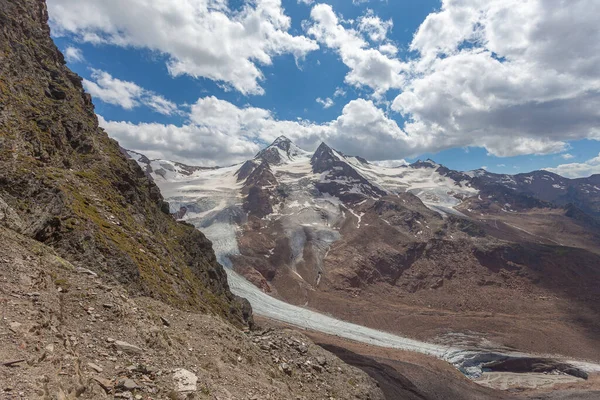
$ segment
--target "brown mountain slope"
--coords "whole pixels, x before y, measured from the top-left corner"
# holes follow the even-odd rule
[[[191,226],[175,222],[168,214],[168,208],[158,189],[135,163],[126,159],[115,142],[98,125],[90,96],[83,91],[80,78],[66,67],[64,59],[50,38],[45,1],[36,0],[0,0],[0,223],[55,248],[61,256],[78,265],[111,275],[130,288],[180,306],[216,312],[240,324],[251,318],[249,306],[230,293],[224,270],[217,262],[210,242]]]
[[[175,172],[169,177],[155,180],[159,186],[168,182],[169,195],[177,204],[192,211],[180,217],[204,229],[219,220],[236,225],[237,248],[218,248],[219,256],[260,289],[287,302],[317,310],[352,322],[429,341],[451,344],[467,343],[481,347],[508,347],[524,351],[557,354],[600,360],[600,250],[598,225],[590,215],[572,203],[564,207],[511,188],[514,176],[500,176],[508,187],[493,182],[479,185],[483,171],[464,173],[449,170],[430,160],[398,168],[381,167],[352,156],[347,156],[323,144],[312,154],[305,152],[286,160],[285,150],[294,144],[281,136],[268,148],[282,156],[277,163],[263,160],[190,176]],[[552,177],[539,173],[526,180],[534,186],[555,189]],[[148,163],[156,167],[169,161],[153,160]],[[239,201],[251,206],[240,210]],[[218,178],[219,190],[213,189]]]

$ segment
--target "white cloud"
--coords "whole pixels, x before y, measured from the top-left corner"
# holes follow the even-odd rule
[[[163,96],[154,94],[147,94],[150,92],[146,92],[147,95],[142,99],[145,105],[151,108],[155,111],[161,114],[166,115],[172,115],[178,113],[178,109],[177,105],[173,102],[164,98]]]
[[[297,1],[299,4],[303,4],[310,5],[314,3],[314,0],[297,0]]]
[[[362,99],[352,100],[344,107],[340,116],[331,121],[319,124],[304,120],[291,121],[287,120],[279,120],[268,110],[249,106],[239,107],[229,102],[211,96],[200,99],[190,107],[189,122],[182,126],[166,125],[155,123],[131,124],[133,123],[101,120],[103,127],[126,148],[151,154],[155,157],[179,160],[202,165],[230,164],[251,158],[261,147],[260,143],[269,143],[281,135],[286,135],[303,148],[314,150],[321,141],[325,141],[332,146],[347,154],[359,155],[371,160],[386,159],[391,160],[411,147],[408,139],[394,121],[390,119],[370,101]]]
[[[594,174],[600,174],[600,152],[598,156],[587,161],[582,163],[577,163],[563,164],[558,166],[554,168],[543,168],[546,170],[560,175],[568,178],[572,178],[587,177]]]
[[[109,73],[98,70],[93,70],[92,77],[96,82],[83,79],[83,84],[85,88],[92,96],[101,100],[106,103],[117,105],[128,110],[132,109],[140,104],[139,99],[145,90],[133,82],[124,81],[114,78]]]
[[[359,18],[358,23],[358,27],[359,31],[363,33],[367,36],[373,41],[378,42],[385,40],[389,31],[391,31],[394,22],[390,19],[386,21],[381,20],[378,16],[376,16],[372,10],[368,10],[364,15]]]
[[[562,153],[561,158],[562,158],[566,160],[568,160],[573,158],[575,157],[571,154],[567,153],[563,154]]]
[[[48,8],[54,35],[73,34],[79,41],[108,44],[125,47],[146,48],[164,55],[169,59],[167,63],[170,74],[174,76],[185,74],[195,77],[205,77],[232,87],[244,94],[262,94],[264,91],[259,82],[265,78],[259,66],[272,64],[272,57],[283,54],[292,54],[298,59],[319,48],[315,42],[303,36],[295,36],[289,33],[291,21],[283,12],[280,0],[256,0],[235,11],[229,9],[227,0],[137,0],[125,2],[118,0],[48,0]]]
[[[567,147],[565,141],[585,138],[600,139],[600,60],[600,28],[594,0],[575,0],[567,2],[556,0],[444,0],[440,11],[429,15],[414,36],[411,46],[421,57],[411,62],[412,77],[391,106],[410,120],[403,128],[410,136],[421,136],[435,147],[434,143],[448,147],[468,145],[485,147],[489,153],[499,156],[510,156],[522,154],[543,154],[564,151]]]
[[[65,58],[68,63],[75,63],[84,61],[84,58],[82,50],[78,48],[72,46],[68,46],[64,51]]]
[[[125,109],[130,110],[143,104],[151,108],[156,112],[166,115],[171,115],[179,112],[177,105],[161,96],[143,88],[132,82],[121,80],[113,77],[108,73],[104,71],[92,69],[92,81],[85,79],[83,81],[84,88],[95,98],[102,100],[103,102],[119,106]]]
[[[107,121],[99,116],[100,125],[125,148],[142,152],[149,157],[176,160],[192,164],[211,165],[226,165],[238,160],[246,158],[259,150],[259,145],[246,140],[243,136],[238,137],[202,127],[194,125],[175,126],[156,123],[145,123],[135,124],[128,122],[121,122]]]
[[[600,16],[593,6],[594,0],[574,0],[568,3],[557,0],[444,0],[440,11],[429,14],[415,34],[410,47],[419,56],[405,63],[397,58],[398,49],[394,44],[384,42],[388,28],[382,27],[382,21],[370,11],[359,19],[357,28],[337,16],[329,5],[321,4],[315,6],[311,12],[312,24],[307,26],[307,33],[327,47],[335,50],[350,70],[345,81],[352,86],[371,88],[378,103],[385,104],[385,93],[394,88],[402,92],[392,102],[391,109],[402,114],[406,121],[403,129],[411,140],[410,151],[433,152],[454,147],[474,146],[486,148],[490,154],[503,157],[530,154],[546,154],[564,151],[568,148],[567,141],[586,138],[600,140],[600,67],[600,26],[596,23]],[[368,43],[369,29],[378,26],[370,40],[381,39],[384,43],[375,48]],[[572,29],[575,20],[578,29]]]
[[[262,93],[260,65],[269,64],[276,54],[289,53],[299,57],[321,45],[335,52],[348,68],[345,84],[372,91],[372,100],[356,99],[346,104],[340,116],[329,122],[318,124],[304,120],[283,122],[266,109],[236,106],[213,97],[202,99],[192,108],[189,124],[179,127],[148,124],[141,126],[115,122],[111,126],[133,132],[129,137],[145,138],[172,135],[188,139],[196,134],[211,144],[210,133],[232,145],[235,151],[223,147],[223,160],[239,160],[253,155],[258,142],[267,142],[284,133],[306,148],[315,147],[321,139],[347,153],[361,155],[373,160],[392,160],[455,147],[481,146],[494,156],[559,153],[568,150],[567,141],[585,138],[600,140],[600,44],[599,14],[592,0],[444,0],[441,9],[429,15],[415,34],[410,47],[412,59],[400,60],[397,46],[386,38],[391,27],[371,12],[354,21],[343,20],[328,4],[314,4],[305,31],[316,43],[302,36],[291,36],[288,32],[290,24],[278,0],[258,0],[237,13],[229,11],[224,0],[175,0],[171,9],[159,0],[145,0],[140,9],[148,14],[146,21],[138,26],[139,17],[126,10],[124,17],[106,9],[105,2],[65,0],[48,0],[53,10],[53,24],[66,32],[74,32],[82,40],[149,48],[167,55],[172,74],[183,73],[208,77],[225,83],[244,93]],[[92,88],[110,100],[132,108],[142,101],[133,88],[114,83],[116,94],[109,90],[110,84],[97,81]],[[187,150],[159,138],[153,151],[215,163],[221,153],[204,154],[202,150]],[[70,10],[63,16],[57,14],[57,5],[66,3],[80,9],[98,8],[99,12],[85,15],[80,23]],[[401,127],[386,113],[390,110],[401,113],[406,122]],[[345,96],[345,90],[339,87],[329,99]],[[387,95],[394,91],[395,100],[387,107]],[[202,10],[195,18],[190,17],[197,8]],[[224,24],[209,24],[216,18]],[[237,39],[239,34],[247,34],[247,39]],[[177,72],[178,64],[186,66]]]
[[[319,97],[319,98],[316,99],[316,102],[322,105],[324,109],[330,108],[331,107],[335,104],[333,100],[330,98],[323,99]]]
[[[389,56],[395,56],[398,52],[398,48],[394,45],[390,43],[385,43],[387,44],[380,45],[378,49],[380,52]]]
[[[358,87],[367,87],[373,90],[375,97],[380,97],[390,89],[403,87],[404,77],[400,74],[407,71],[408,65],[397,59],[391,58],[376,49],[370,47],[368,42],[363,38],[363,33],[350,27],[345,27],[343,22],[335,13],[330,5],[324,4],[319,4],[314,6],[311,12],[312,23],[306,26],[307,33],[328,48],[335,49],[343,62],[350,70],[345,79],[346,83]],[[360,20],[368,17],[371,22],[375,18],[372,14],[368,14]],[[373,29],[373,36],[378,38],[381,33]],[[373,26],[369,21],[366,25]]]
[[[481,165],[480,169],[485,170],[489,169],[488,168],[488,166],[484,166],[486,165],[482,166]]]
[[[342,88],[341,87],[337,87],[335,91],[333,96],[336,97],[342,97],[346,96],[347,92]]]
[[[506,164],[497,164],[497,167],[506,167]]]
[[[407,161],[403,159],[398,159],[400,160],[392,160],[374,161],[373,164],[383,167],[391,168],[395,168],[410,165]]]

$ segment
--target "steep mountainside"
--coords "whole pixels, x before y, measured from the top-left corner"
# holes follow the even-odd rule
[[[77,266],[83,266],[114,277],[132,290],[150,295],[179,306],[215,312],[241,325],[252,319],[248,303],[231,295],[223,268],[217,262],[209,240],[191,226],[174,220],[156,185],[148,179],[138,165],[124,156],[118,145],[99,127],[90,96],[83,91],[80,78],[66,67],[64,59],[50,38],[45,1],[36,0],[0,0],[0,224],[53,247],[61,256]]]
[[[85,268],[77,268],[48,247],[0,226],[0,295],[2,314],[0,325],[0,398],[5,399],[173,399],[295,399],[298,395],[307,400],[319,400],[324,398],[378,400],[385,398],[374,381],[364,373],[347,365],[332,354],[315,345],[299,332],[280,329],[241,331],[219,317],[181,310],[147,297],[131,296],[127,289],[109,277],[100,277]]]
[[[237,271],[261,290],[285,301],[323,311],[348,321],[440,343],[492,344],[525,350],[600,359],[600,231],[592,213],[597,195],[593,186],[594,177],[576,182],[582,190],[588,190],[590,202],[566,203],[553,185],[569,187],[575,183],[542,171],[522,176],[495,176],[484,171],[456,172],[429,160],[398,168],[383,168],[358,157],[345,155],[323,144],[313,153],[287,150],[297,148],[283,136],[251,160],[236,166],[186,174],[174,173],[167,179],[153,175],[178,217],[201,228],[215,244],[218,260]],[[544,341],[530,340],[536,331],[544,337]],[[146,165],[165,162],[147,160]]]

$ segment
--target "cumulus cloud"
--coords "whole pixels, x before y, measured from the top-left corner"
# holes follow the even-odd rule
[[[162,96],[145,89],[132,82],[122,80],[112,77],[112,75],[104,71],[92,69],[92,81],[85,79],[83,81],[84,88],[95,98],[99,99],[103,102],[119,106],[127,110],[130,110],[141,105],[149,107],[156,112],[166,115],[171,115],[179,112],[176,104],[166,99]]]
[[[543,168],[546,170],[560,175],[568,178],[572,178],[587,177],[596,174],[600,174],[600,152],[597,157],[593,158],[582,163],[575,163],[563,164],[558,166],[554,168]]]
[[[390,19],[386,21],[382,20],[381,18],[374,14],[373,10],[368,10],[364,15],[359,18],[358,23],[358,29],[363,33],[367,35],[372,41],[379,42],[385,40],[389,31],[391,31],[394,22]]]
[[[318,49],[318,45],[312,40],[303,36],[295,36],[289,33],[291,21],[284,13],[280,0],[258,0],[246,4],[239,10],[230,10],[227,0],[137,0],[126,2],[119,0],[48,0],[49,13],[54,35],[73,35],[80,41],[126,47],[146,48],[164,55],[168,58],[167,65],[171,75],[176,76],[185,74],[195,77],[203,77],[220,82],[234,88],[244,94],[262,94],[264,91],[259,82],[265,78],[259,66],[272,64],[272,57],[283,54],[291,54],[300,59],[311,51]]]
[[[443,0],[441,8],[427,16],[410,42],[411,58],[399,59],[398,48],[388,37],[393,23],[383,20],[370,11],[354,21],[345,20],[328,4],[313,4],[309,21],[303,25],[307,37],[290,35],[290,19],[284,15],[279,0],[257,0],[232,13],[225,0],[177,0],[166,4],[159,0],[146,0],[136,6],[139,14],[126,10],[121,13],[114,0],[101,1],[49,0],[54,27],[85,41],[149,48],[167,56],[171,73],[206,77],[225,83],[244,93],[262,93],[260,67],[271,63],[275,55],[287,53],[300,57],[321,46],[335,52],[348,69],[344,79],[347,85],[370,92],[370,98],[349,101],[335,120],[319,124],[304,120],[282,121],[266,109],[237,106],[212,97],[201,99],[191,108],[189,122],[185,126],[139,125],[104,121],[119,135],[130,140],[153,139],[154,151],[209,163],[240,161],[253,155],[260,145],[284,134],[309,150],[322,140],[348,154],[357,154],[372,160],[392,160],[459,147],[481,146],[494,156],[560,153],[569,150],[568,141],[586,138],[600,140],[600,44],[600,29],[594,0]],[[131,86],[96,77],[89,90],[127,108],[150,103]],[[210,144],[214,133],[215,138],[231,145],[233,150],[214,144],[219,152],[207,153],[184,148],[195,134]],[[322,104],[347,94],[339,87],[332,96],[322,100]],[[178,139],[171,142],[166,139],[170,134]],[[160,108],[162,102],[155,99],[155,107]],[[402,126],[395,121],[402,115]],[[73,6],[61,15],[66,5]]]
[[[381,45],[377,48],[380,52],[389,56],[395,56],[398,52],[398,48],[394,45],[390,43],[386,43],[386,44]]]
[[[78,48],[72,46],[68,46],[64,51],[64,54],[67,62],[71,63],[75,63],[84,61],[84,58],[82,50]]]
[[[568,160],[573,158],[575,157],[571,154],[567,153],[563,154],[562,153],[561,158],[562,158],[566,160]]]
[[[441,9],[428,15],[415,34],[409,47],[417,56],[405,62],[397,58],[398,47],[384,40],[391,26],[368,10],[354,25],[340,18],[329,5],[320,4],[313,7],[307,33],[323,45],[336,51],[349,70],[345,80],[350,86],[372,88],[374,98],[383,104],[387,92],[395,89],[401,92],[392,102],[391,109],[401,114],[406,122],[402,127],[411,140],[407,153],[418,149],[424,152],[433,152],[455,147],[473,146],[486,148],[491,155],[503,157],[530,154],[546,154],[564,151],[568,148],[567,141],[586,138],[600,140],[600,49],[600,29],[597,23],[598,13],[592,13],[594,0],[577,0],[567,3],[557,0],[461,0],[443,0]],[[577,21],[577,29],[573,29],[573,21]]]
[[[171,115],[179,113],[178,106],[173,102],[164,98],[163,96],[151,93],[152,92],[145,91],[146,95],[142,97],[142,102],[147,106],[154,110],[154,111],[164,115]]]
[[[499,156],[561,152],[567,148],[565,141],[586,138],[600,139],[600,60],[600,32],[593,0],[575,0],[567,2],[556,0],[462,0],[443,0],[441,10],[429,15],[417,31],[410,47],[420,56],[411,62],[412,75],[391,107],[409,120],[404,129],[409,135],[422,136],[448,147],[465,145],[485,147],[489,153]]]
[[[125,81],[114,78],[109,73],[99,70],[94,69],[92,72],[92,81],[85,79],[83,81],[84,88],[94,97],[99,99],[106,103],[116,105],[128,110],[132,109],[140,105],[139,98],[143,95],[144,89],[132,82]]]
[[[332,7],[326,4],[317,4],[311,10],[311,23],[306,26],[307,34],[313,37],[320,43],[336,51],[339,55],[342,61],[350,70],[345,78],[346,83],[358,87],[366,87],[372,89],[375,97],[381,97],[389,90],[393,88],[401,88],[404,82],[403,72],[407,72],[408,65],[400,60],[393,58],[370,46],[364,35],[377,39],[383,39],[391,26],[391,22],[384,22],[370,13],[368,13],[360,19],[358,30],[348,26],[335,13]],[[363,31],[359,30],[362,24]]]
[[[323,99],[319,97],[319,98],[316,99],[316,102],[322,105],[324,109],[325,109],[329,108],[335,104],[333,100],[330,98]]]
[[[390,119],[372,101],[361,99],[350,101],[343,109],[341,115],[331,121],[320,124],[304,120],[279,120],[268,110],[251,106],[239,107],[229,102],[211,96],[202,98],[190,106],[189,121],[181,126],[147,123],[136,124],[125,122],[101,120],[101,124],[111,136],[117,139],[123,147],[150,154],[155,157],[179,160],[201,165],[224,165],[242,161],[251,158],[265,143],[269,143],[279,136],[285,135],[307,150],[313,150],[323,141],[347,154],[360,155],[372,160],[392,159],[410,147],[408,139],[396,122]]]

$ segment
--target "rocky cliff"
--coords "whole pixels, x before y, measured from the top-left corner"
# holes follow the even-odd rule
[[[134,292],[146,294],[180,307],[216,313],[238,324],[247,324],[251,319],[250,305],[230,292],[224,270],[218,263],[209,240],[191,226],[177,222],[168,214],[169,210],[157,187],[134,161],[126,159],[118,145],[98,125],[91,98],[82,88],[81,78],[67,68],[63,57],[51,39],[45,2],[40,0],[0,0],[0,224],[53,247],[59,255],[77,266],[82,266],[114,278]]]

